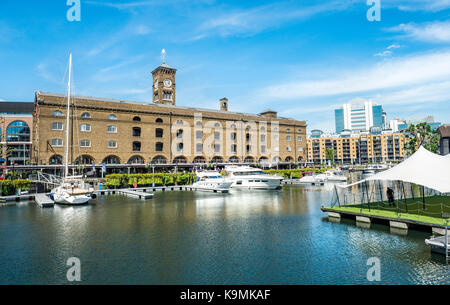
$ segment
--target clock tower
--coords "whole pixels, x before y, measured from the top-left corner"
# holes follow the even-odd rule
[[[165,63],[165,49],[162,53],[163,63],[152,72],[153,80],[153,103],[160,104],[175,105],[175,86],[175,75],[177,70],[171,67]]]

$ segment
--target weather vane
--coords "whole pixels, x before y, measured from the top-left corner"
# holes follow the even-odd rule
[[[166,58],[166,51],[164,48],[161,53],[161,57],[163,62],[163,64],[165,64]]]

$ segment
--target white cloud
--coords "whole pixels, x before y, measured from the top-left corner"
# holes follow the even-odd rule
[[[388,50],[398,48],[402,47],[401,46],[396,44],[393,44],[387,47]]]
[[[278,27],[288,22],[299,20],[304,20],[312,17],[318,14],[335,11],[341,11],[349,7],[352,3],[339,3],[339,0],[318,5],[299,8],[293,7],[286,3],[276,3],[252,8],[245,10],[238,10],[217,15],[201,23],[197,30],[198,33],[195,35],[195,39],[201,39],[208,36],[217,35],[221,36],[240,35],[253,35],[268,29]]]
[[[401,24],[395,27],[388,29],[388,31],[402,33],[404,37],[409,38],[420,41],[435,43],[450,43],[450,21],[436,21],[436,22],[421,24],[410,23],[406,24]]]
[[[379,90],[392,89],[415,85],[422,85],[431,82],[449,79],[450,75],[450,51],[442,51],[442,52],[420,55],[396,59],[386,60],[371,67],[365,68],[339,73],[333,77],[314,81],[306,81],[294,82],[267,87],[260,92],[260,95],[270,99],[284,99],[289,100],[303,98],[332,96],[344,94],[351,94]],[[324,71],[323,75],[330,75],[329,71]]]
[[[398,7],[400,10],[409,11],[426,11],[435,12],[445,10],[449,8],[450,8],[450,0],[410,0],[406,1],[390,0],[393,2],[397,2]]]
[[[393,55],[392,54],[392,51],[385,50],[385,51],[377,53],[374,56],[384,57]]]

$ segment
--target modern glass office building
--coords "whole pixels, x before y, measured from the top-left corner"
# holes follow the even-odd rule
[[[371,127],[377,127],[384,128],[386,124],[386,115],[381,105],[374,105],[371,101],[367,101],[362,99],[354,99],[349,103],[344,105],[340,108],[335,110],[335,115],[336,133],[340,133],[344,130],[359,131],[363,131],[370,130]]]

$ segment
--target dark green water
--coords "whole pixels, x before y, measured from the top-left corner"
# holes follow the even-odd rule
[[[229,194],[182,192],[157,193],[153,199],[145,202],[120,196],[105,197],[86,207],[56,207],[52,209],[41,209],[32,204],[0,208],[0,284],[66,284],[67,258],[78,257],[81,261],[82,284],[371,284],[366,277],[368,267],[365,262],[371,257],[378,257],[381,262],[381,284],[450,284],[450,269],[440,256],[432,256],[424,241],[429,233],[410,231],[406,237],[390,233],[388,227],[373,225],[371,229],[358,228],[353,221],[329,222],[320,210],[321,204],[330,201],[331,188],[293,187],[288,186],[282,191],[234,191]]]

